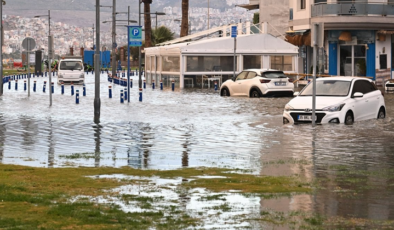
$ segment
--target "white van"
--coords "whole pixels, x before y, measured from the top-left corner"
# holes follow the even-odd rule
[[[58,70],[58,84],[65,83],[65,84],[69,83],[78,84],[83,84],[85,80],[84,68],[83,63],[80,59],[63,59],[59,61]]]

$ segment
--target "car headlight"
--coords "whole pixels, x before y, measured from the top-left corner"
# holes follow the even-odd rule
[[[63,78],[63,74],[62,76],[60,73],[59,78]]]
[[[285,111],[288,112],[293,109],[295,109],[288,104],[286,104],[285,107]]]
[[[340,110],[344,107],[345,103],[341,103],[343,104],[339,104],[326,107],[321,110],[331,112],[342,111]]]
[[[84,78],[84,74],[82,74],[81,73],[80,78]]]

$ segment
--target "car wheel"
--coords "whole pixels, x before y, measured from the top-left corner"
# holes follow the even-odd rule
[[[221,91],[221,96],[225,97],[230,96],[230,94],[227,88],[223,88]]]
[[[380,108],[379,112],[378,113],[378,117],[376,118],[380,119],[384,119],[385,117],[385,112],[384,108]]]
[[[346,125],[350,125],[353,124],[354,120],[353,114],[351,112],[347,112],[345,116],[345,123]]]
[[[255,89],[254,88],[251,92],[250,97],[255,98],[259,98],[260,97],[260,93]]]

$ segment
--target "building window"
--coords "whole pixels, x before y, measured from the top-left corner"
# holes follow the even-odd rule
[[[169,72],[180,72],[180,57],[178,56],[163,56],[162,59],[162,71]]]
[[[261,68],[261,56],[259,56],[245,55],[243,59],[244,63],[244,69],[250,69],[254,68],[259,69]]]
[[[319,3],[322,4],[322,3],[327,3],[327,0],[316,0],[314,1],[315,4],[319,4]],[[349,1],[349,0],[346,0],[346,1]],[[351,0],[350,1],[351,1]]]
[[[301,10],[306,9],[306,0],[300,0],[300,8]]]
[[[234,67],[234,57],[232,56],[188,56],[186,62],[187,62],[186,67],[186,72],[205,72],[226,71],[233,71]]]
[[[292,58],[292,56],[270,56],[271,69],[279,70],[284,71],[293,71]]]

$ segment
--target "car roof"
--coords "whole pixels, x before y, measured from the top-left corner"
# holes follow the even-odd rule
[[[270,69],[245,69],[242,71],[251,71],[258,72],[258,73],[271,71],[278,72],[284,72],[280,70]]]
[[[341,76],[337,76],[335,77],[330,77],[318,78],[317,81],[328,80],[335,80],[346,81],[350,81],[359,79],[362,80],[366,80],[370,81],[372,80],[367,78],[361,77],[347,77]]]

